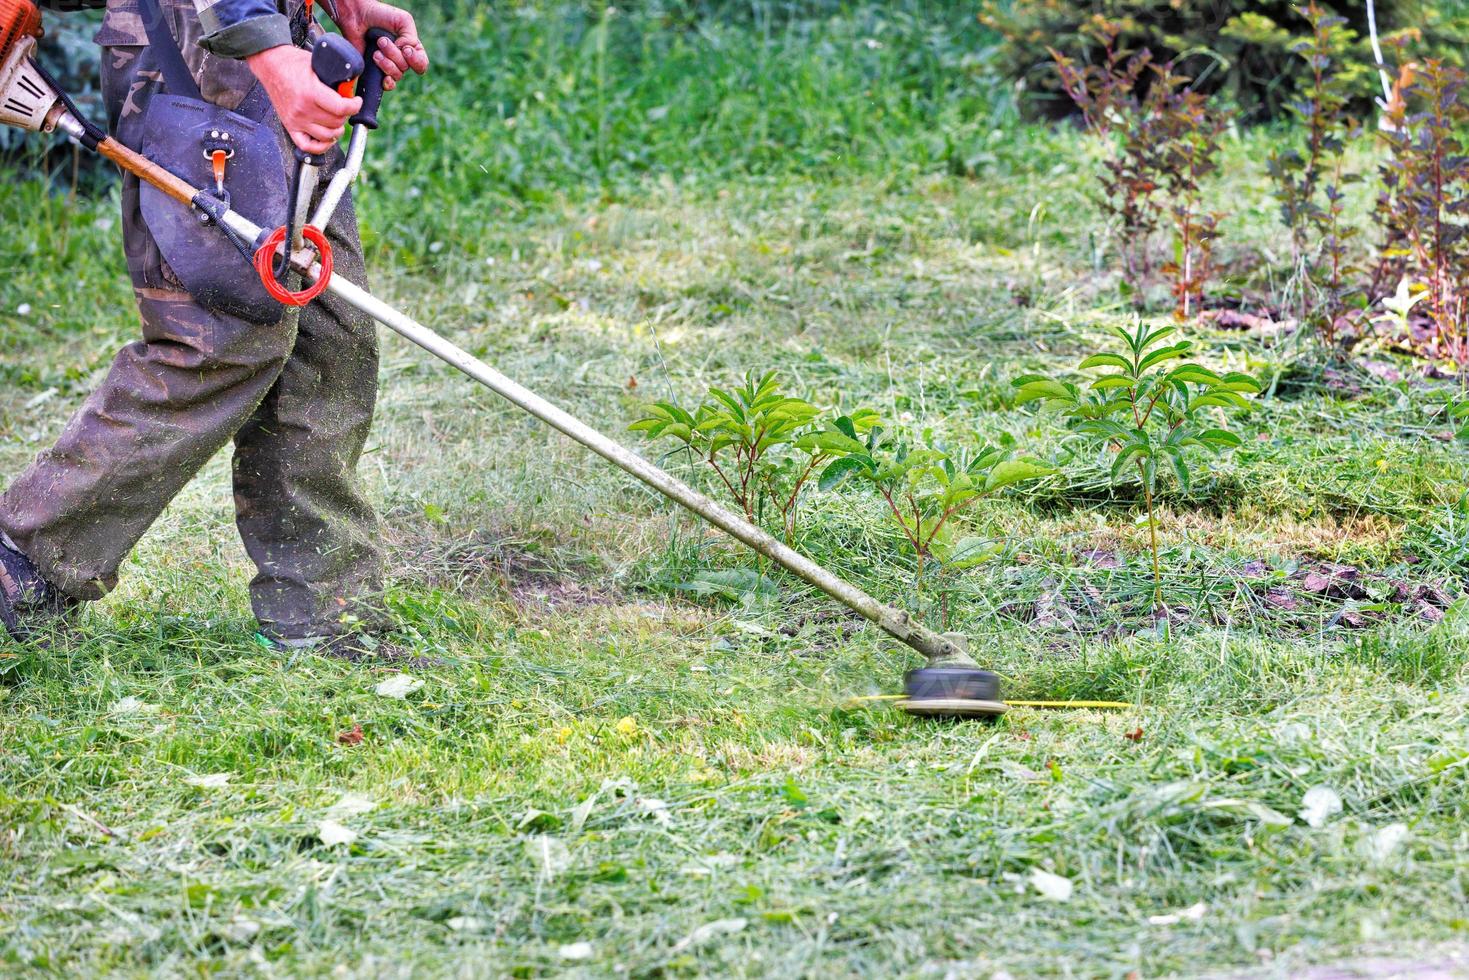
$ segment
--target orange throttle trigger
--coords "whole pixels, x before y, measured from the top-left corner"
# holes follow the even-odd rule
[[[312,69],[319,80],[345,98],[353,98],[355,81],[363,71],[364,63],[362,54],[341,35],[325,34],[317,40],[312,51]]]

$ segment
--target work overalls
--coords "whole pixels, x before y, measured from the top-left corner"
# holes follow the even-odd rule
[[[142,338],[119,352],[105,380],[68,423],[54,447],[43,453],[0,497],[0,528],[52,584],[74,599],[98,599],[115,586],[120,565],[165,507],[215,454],[233,439],[233,482],[237,526],[258,571],[250,587],[253,610],[267,635],[290,641],[381,626],[377,600],[382,587],[381,527],[356,473],[369,430],[377,391],[378,350],[374,323],[328,295],[266,327],[208,310],[191,299],[169,268],[140,217],[138,179],[127,174],[121,192],[124,250],[142,321]],[[102,82],[112,134],[137,149],[143,110],[160,83],[136,0],[110,0],[97,41],[103,48]],[[166,18],[205,100],[233,110],[256,81],[245,62],[217,56],[198,46],[201,30],[192,0],[160,0]],[[361,248],[350,198],[339,207],[330,232],[337,274],[366,287]],[[301,0],[289,0],[298,43],[307,43]],[[344,162],[340,150],[333,151],[321,185]],[[288,140],[272,113],[285,161],[292,161]]]

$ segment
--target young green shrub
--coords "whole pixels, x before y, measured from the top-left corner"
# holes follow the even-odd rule
[[[1242,445],[1240,436],[1218,426],[1210,415],[1248,410],[1250,402],[1243,396],[1261,391],[1259,381],[1241,372],[1221,375],[1186,359],[1192,352],[1192,342],[1163,343],[1177,331],[1172,327],[1149,329],[1140,318],[1133,330],[1114,328],[1122,347],[1092,354],[1080,363],[1078,370],[1114,369],[1092,380],[1085,390],[1070,381],[1035,374],[1014,379],[1017,405],[1036,401],[1061,409],[1077,439],[1112,454],[1109,472],[1114,486],[1135,477],[1142,485],[1150,534],[1155,608],[1163,609],[1156,498],[1160,473],[1171,473],[1185,493],[1193,482],[1191,456],[1198,450],[1218,455]]]
[[[1175,314],[1186,319],[1197,308],[1208,280],[1219,215],[1200,211],[1201,180],[1217,169],[1219,138],[1228,120],[1168,64],[1157,65],[1149,51],[1125,52],[1116,45],[1121,25],[1096,17],[1086,30],[1101,44],[1105,56],[1099,63],[1082,64],[1054,49],[1049,50],[1062,81],[1063,89],[1081,111],[1088,128],[1112,146],[1101,178],[1102,206],[1117,224],[1124,271],[1124,290],[1140,302],[1153,270],[1152,239],[1166,221],[1174,227],[1173,259],[1162,266],[1175,299]]]
[[[761,375],[747,374],[743,385],[734,389],[710,388],[704,400],[691,412],[668,400],[647,405],[644,416],[632,424],[629,430],[644,432],[650,438],[670,438],[682,444],[709,468],[752,524],[762,525],[767,517],[788,544],[795,542],[800,501],[817,469],[842,451],[825,446],[831,439],[815,438],[822,430],[823,411],[805,400],[788,395],[774,371]],[[854,435],[864,433],[878,422],[876,412],[858,409],[841,419]]]
[[[1386,113],[1389,128],[1383,133],[1391,153],[1382,165],[1383,191],[1377,212],[1386,240],[1386,259],[1406,259],[1408,275],[1420,280],[1426,288],[1424,308],[1434,327],[1434,342],[1424,354],[1450,359],[1462,371],[1469,369],[1469,332],[1465,322],[1469,309],[1469,161],[1462,135],[1469,117],[1464,91],[1469,75],[1437,58],[1406,67],[1400,99],[1395,99]]]
[[[1347,111],[1356,93],[1352,87],[1359,73],[1349,61],[1356,38],[1344,19],[1313,0],[1301,12],[1311,28],[1310,35],[1291,46],[1303,63],[1305,75],[1297,98],[1287,103],[1287,109],[1303,127],[1303,144],[1273,151],[1268,164],[1282,220],[1291,233],[1294,278],[1300,292],[1300,319],[1316,327],[1318,337],[1331,349],[1337,349],[1337,323],[1354,298],[1360,306],[1360,290],[1349,281],[1358,271],[1351,262],[1349,244],[1357,230],[1342,221],[1344,186],[1360,178],[1345,171],[1345,145],[1360,130]]]
[[[915,592],[921,609],[930,569],[935,568],[939,604],[938,627],[947,628],[950,619],[948,581],[954,574],[993,558],[999,551],[989,541],[961,534],[955,517],[978,502],[1008,487],[1054,474],[1054,466],[985,444],[974,450],[948,450],[936,443],[928,432],[920,445],[897,439],[884,439],[881,427],[870,427],[864,438],[846,417],[836,419],[827,430],[807,437],[805,442],[813,448],[821,447],[835,457],[822,471],[818,484],[824,490],[835,490],[845,485],[859,485],[879,494],[915,557]]]

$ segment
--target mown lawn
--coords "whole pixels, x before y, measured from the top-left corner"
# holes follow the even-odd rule
[[[1141,976],[1256,970],[1283,975],[1360,956],[1460,956],[1469,922],[1468,458],[1414,382],[1326,372],[1309,341],[1194,327],[1205,364],[1262,374],[1270,389],[1236,426],[1247,445],[1163,504],[1167,627],[1154,623],[1141,503],[1085,467],[973,511],[968,529],[1005,549],[958,582],[954,619],[1015,699],[1115,699],[1128,711],[1013,711],[997,724],[914,722],[885,703],[916,659],[801,587],[699,598],[713,571],[755,567],[722,540],[583,452],[395,339],[385,338],[382,411],[365,467],[390,529],[397,650],[436,661],[424,667],[277,656],[255,641],[223,457],[178,499],[126,568],[122,587],[47,649],[0,646],[0,960],[10,972],[82,974],[602,975]],[[363,201],[379,291],[550,398],[621,436],[643,402],[775,368],[795,390],[824,403],[870,405],[901,424],[1055,453],[1063,436],[1056,419],[1012,404],[1011,377],[1071,367],[1124,312],[1086,177],[1095,150],[1080,135],[1025,126],[963,65],[984,44],[898,5],[830,11],[807,22],[611,23],[530,7],[501,21],[462,14],[443,76],[397,102]],[[34,181],[7,183],[0,209],[8,277],[0,286],[0,473],[13,474],[54,435],[133,327],[110,201],[47,196]],[[871,500],[823,494],[805,518],[802,547],[892,602],[912,602],[912,562]],[[1232,291],[1268,288],[1281,234],[1259,185],[1268,132],[1231,134],[1219,187]],[[1311,825],[1300,812],[1313,786],[1334,789],[1342,808]],[[773,100],[749,89],[752,59],[780,86]]]

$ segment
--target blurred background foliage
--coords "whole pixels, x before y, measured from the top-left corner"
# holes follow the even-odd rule
[[[1281,0],[980,0],[981,19],[1003,37],[994,66],[998,73],[1015,84],[1029,107],[1049,115],[1069,114],[1075,108],[1063,94],[1047,48],[1055,48],[1081,60],[1099,61],[1104,54],[1094,39],[1081,30],[1088,21],[1099,16],[1123,26],[1118,45],[1124,49],[1148,48],[1159,62],[1176,60],[1182,73],[1194,79],[1196,88],[1222,96],[1252,122],[1279,117],[1308,71],[1291,49],[1310,33],[1298,3]],[[1462,65],[1469,39],[1469,4],[1459,0],[1375,0],[1377,29],[1382,39],[1408,34],[1414,56],[1440,56]],[[1367,0],[1320,0],[1320,5],[1343,18],[1356,37],[1357,68],[1348,80],[1367,108],[1377,85],[1368,27]]]
[[[1287,0],[962,0],[632,0],[628,2],[409,0],[435,57],[435,70],[395,98],[374,157],[433,181],[455,172],[454,191],[528,204],[572,188],[604,193],[646,174],[723,179],[742,174],[931,171],[969,175],[1001,167],[1014,151],[1002,127],[1019,114],[1055,115],[1070,110],[1058,92],[1046,45],[1086,58],[1091,46],[1079,29],[1095,13],[1123,21],[1125,45],[1151,47],[1160,58],[1178,57],[1200,85],[1234,103],[1250,122],[1276,117],[1295,90],[1302,66],[1288,51],[1306,25]],[[94,119],[104,118],[97,92],[99,53],[92,40],[100,13],[49,15],[42,57]],[[1419,49],[1462,61],[1469,44],[1469,4],[1461,0],[1377,0],[1380,29],[1422,33]],[[106,185],[111,172],[57,140],[0,131],[0,180],[47,171],[58,184]],[[1375,74],[1365,40],[1365,0],[1327,0],[1362,36],[1357,84],[1367,106]]]

